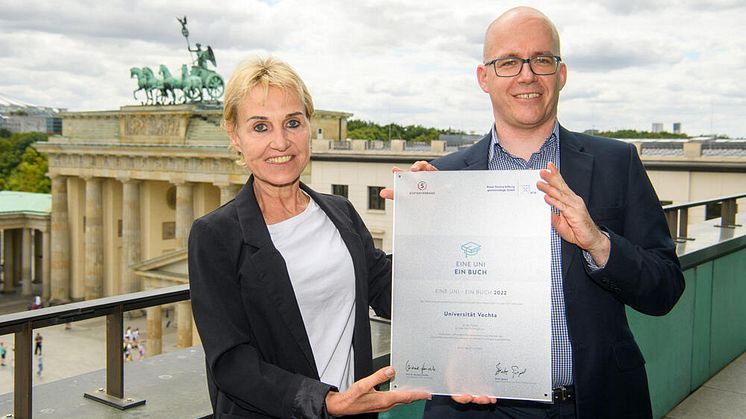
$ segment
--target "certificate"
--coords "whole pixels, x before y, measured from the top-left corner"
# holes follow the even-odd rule
[[[393,295],[391,361],[397,375],[391,383],[391,390],[415,390],[444,395],[466,394],[551,402],[551,212],[536,184],[540,179],[538,170],[513,171],[395,172],[393,264]]]

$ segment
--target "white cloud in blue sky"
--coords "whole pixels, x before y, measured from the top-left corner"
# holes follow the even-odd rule
[[[475,68],[481,58],[482,37],[487,24],[504,10],[521,3],[483,0],[414,2],[386,0],[260,1],[253,0],[203,1],[82,1],[0,0],[0,93],[36,104],[79,110],[115,109],[132,103],[136,81],[129,78],[129,67],[167,65],[174,73],[190,59],[176,17],[187,15],[191,41],[214,47],[219,71],[226,79],[241,59],[253,54],[273,54],[291,63],[305,79],[319,108],[352,112],[356,118],[486,132],[492,120],[488,98],[476,85]],[[746,19],[746,3],[740,0],[703,1],[687,0],[610,0],[594,1],[523,1],[543,11],[555,22],[561,34],[563,59],[568,65],[569,77],[560,102],[560,122],[572,129],[649,129],[654,121],[669,127],[679,121],[691,135],[713,132],[746,138],[746,97],[746,57],[742,24]]]

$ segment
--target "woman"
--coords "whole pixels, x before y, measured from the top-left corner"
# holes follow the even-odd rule
[[[312,418],[385,411],[398,404],[430,397],[425,393],[377,392],[373,387],[394,377],[390,366],[373,374],[368,305],[382,316],[390,316],[391,266],[384,253],[374,247],[371,236],[351,204],[345,198],[316,193],[300,182],[300,176],[309,161],[310,119],[313,112],[312,98],[301,79],[286,63],[270,58],[250,60],[240,65],[226,86],[223,121],[233,148],[252,175],[234,200],[194,222],[189,239],[189,271],[193,312],[206,355],[208,381],[215,417],[251,417]]]

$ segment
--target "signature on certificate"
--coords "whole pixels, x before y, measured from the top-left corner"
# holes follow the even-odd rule
[[[527,372],[527,368],[516,365],[513,365],[509,367],[501,365],[503,363],[498,362],[495,367],[495,377],[501,377],[505,379],[514,379],[519,378]]]
[[[436,372],[436,368],[434,364],[426,362],[411,362],[408,359],[405,363],[405,372],[409,375],[431,376],[432,374]]]

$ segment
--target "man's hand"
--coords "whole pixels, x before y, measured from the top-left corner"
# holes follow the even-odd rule
[[[410,167],[410,171],[414,172],[421,171],[437,171],[438,169],[434,166],[426,161],[417,161]],[[379,194],[382,198],[392,200],[394,199],[394,193],[393,189],[389,188],[383,188]],[[392,173],[404,171],[398,167],[394,166],[392,169]]]
[[[459,396],[453,395],[452,399],[458,403],[463,404],[471,403],[478,404],[492,404],[496,403],[497,398],[486,396],[457,395]]]
[[[545,170],[540,170],[540,175],[543,181],[537,182],[537,188],[546,194],[544,198],[546,202],[558,210],[560,214],[552,213],[552,224],[559,234],[565,241],[575,244],[590,254],[596,264],[600,267],[606,266],[610,252],[610,240],[596,225],[590,216],[582,198],[575,194],[567,185],[554,164],[550,162]]]
[[[393,391],[379,392],[374,387],[391,379],[396,375],[393,367],[384,367],[371,375],[356,382],[345,392],[328,392],[325,401],[328,413],[333,416],[340,416],[372,412],[381,412],[386,411],[397,405],[410,403],[417,400],[431,399],[431,394],[424,392],[415,392]]]

